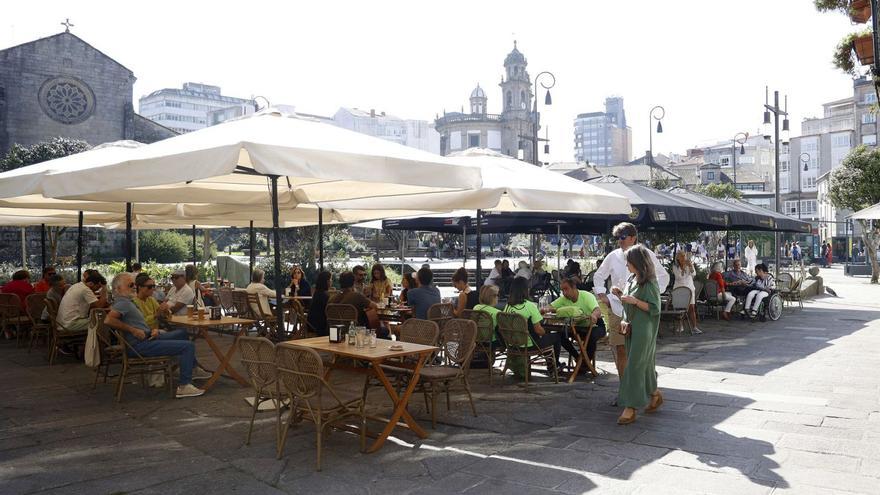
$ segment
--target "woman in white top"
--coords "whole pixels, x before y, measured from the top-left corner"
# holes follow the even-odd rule
[[[689,288],[691,292],[691,296],[688,313],[691,323],[691,327],[694,333],[702,333],[697,326],[697,322],[695,304],[695,287],[694,282],[695,268],[687,252],[683,250],[679,250],[676,254],[672,269],[673,274],[675,278],[673,289],[677,287],[685,287]]]
[[[249,294],[257,294],[258,296],[260,308],[252,307],[252,310],[259,314],[259,310],[265,315],[271,315],[273,314],[271,306],[269,303],[269,298],[273,298],[277,295],[275,291],[267,287],[264,283],[264,271],[260,269],[255,268],[252,275],[252,282],[247,286],[246,291]]]

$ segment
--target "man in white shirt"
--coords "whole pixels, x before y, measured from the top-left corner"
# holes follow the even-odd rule
[[[755,245],[754,240],[750,239],[747,246],[744,250],[744,256],[747,261],[747,267],[749,274],[754,275],[754,268],[757,263],[757,257],[758,253],[757,248]]]
[[[166,315],[168,311],[173,315],[187,315],[187,305],[192,305],[195,297],[193,289],[187,284],[184,270],[180,269],[172,273],[171,278],[173,286],[169,291],[164,300],[160,305],[160,312]]]
[[[265,315],[273,315],[272,309],[269,303],[269,298],[275,298],[276,294],[275,290],[268,288],[264,283],[264,271],[260,269],[254,269],[252,276],[252,282],[247,286],[246,291],[249,294],[257,294],[258,296],[260,308],[252,308],[252,310],[256,312],[260,311]]]
[[[502,277],[502,260],[495,259],[494,266],[489,275],[484,281],[484,285],[494,286],[498,286],[498,283]]]
[[[532,276],[532,272],[528,265],[527,261],[520,261],[518,265],[518,269],[515,274],[515,277],[520,277],[525,279],[530,280]]]
[[[89,313],[92,308],[104,308],[108,306],[106,292],[101,290],[106,284],[105,278],[96,271],[88,275],[85,281],[72,285],[65,293],[58,308],[57,320],[66,330],[84,330],[88,328],[89,318]]]
[[[617,240],[619,247],[608,254],[595,272],[593,279],[594,287],[605,322],[609,338],[609,344],[613,347],[618,374],[622,377],[627,361],[624,335],[620,334],[621,316],[615,315],[611,310],[606,287],[606,280],[611,279],[611,287],[617,287],[625,291],[630,274],[627,268],[624,252],[629,248],[637,243],[637,228],[631,223],[623,222],[614,227],[612,234]],[[669,284],[670,276],[652,251],[648,251],[654,265],[659,292],[663,293]]]

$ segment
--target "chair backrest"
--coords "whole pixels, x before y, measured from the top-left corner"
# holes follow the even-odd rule
[[[255,390],[259,391],[274,384],[277,378],[276,351],[276,346],[268,339],[264,337],[253,337],[243,336],[239,338],[239,347],[241,355],[241,361],[249,376]]]
[[[255,293],[246,293],[247,304],[250,310],[251,315],[256,319],[263,320],[267,318],[267,317],[272,315],[266,315],[263,311],[259,295]]]
[[[454,306],[450,303],[438,303],[430,306],[427,312],[427,319],[436,322],[441,329],[444,326],[445,322],[453,318],[454,318]]]
[[[335,325],[340,325],[347,326],[354,322],[356,326],[359,321],[358,309],[354,306],[349,304],[331,304],[327,303],[325,311],[328,326]]]
[[[468,369],[472,358],[476,343],[475,339],[477,332],[477,326],[475,321],[463,319],[452,319],[447,322],[442,332],[442,341],[441,346],[446,364],[460,367],[464,370]]]
[[[495,330],[494,322],[490,314],[484,311],[476,310],[464,310],[462,318],[474,321],[477,327],[477,331],[475,341],[480,342],[489,342],[493,341]]]
[[[681,286],[673,289],[671,296],[671,302],[673,309],[678,310],[687,309],[691,302],[691,295],[692,293],[690,288]]]
[[[510,313],[502,312],[497,314],[498,330],[505,343],[509,347],[528,347],[530,343],[530,336],[528,330],[528,322],[522,315],[515,313]]]
[[[243,290],[231,290],[232,303],[236,312],[239,317],[255,319],[255,317],[248,303],[247,293]]]
[[[46,306],[46,293],[35,293],[28,295],[26,299],[27,313],[32,325],[37,325],[42,324],[42,313]]]
[[[790,290],[793,291],[799,291],[802,284],[803,280],[802,278],[799,278],[793,282],[790,286]]]
[[[705,283],[704,287],[704,291],[706,300],[714,302],[718,300],[718,295],[719,289],[718,282],[712,279],[708,279]]]
[[[786,272],[781,272],[778,277],[776,281],[777,288],[782,290],[786,290],[792,287],[793,279],[792,275]]]
[[[111,333],[105,322],[104,324],[107,314],[107,309],[103,308],[94,308],[90,310],[89,317],[89,326],[95,329],[99,344],[99,348],[102,350],[108,346],[112,345]]]
[[[322,387],[325,383],[323,379],[323,363],[321,357],[314,349],[292,345],[283,345],[276,348],[275,352],[277,375],[277,379],[280,385],[297,399],[307,400],[319,396]]]
[[[58,304],[53,300],[45,297],[45,302],[46,308],[50,323],[50,327],[53,332],[58,331],[64,328],[57,322]]]
[[[694,284],[694,292],[695,298],[699,298],[700,294],[701,294],[704,287],[704,282],[695,279]],[[716,293],[717,295],[717,291],[716,289]]]
[[[16,318],[21,315],[21,300],[17,294],[7,293],[0,293],[0,317],[7,318]]]
[[[236,308],[233,299],[233,290],[228,287],[223,287],[221,286],[218,293],[219,297],[219,302],[224,312],[229,313],[233,312]]]
[[[21,307],[20,303],[21,303],[20,299],[18,295],[13,293],[4,293],[0,292],[0,306],[3,306],[16,304]]]
[[[400,340],[403,342],[433,346],[437,346],[440,330],[438,324],[434,321],[411,318],[405,321],[400,327]]]

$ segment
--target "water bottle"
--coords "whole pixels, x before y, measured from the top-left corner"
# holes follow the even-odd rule
[[[354,322],[351,322],[349,328],[348,333],[348,337],[347,341],[348,345],[355,345],[356,341],[356,330]]]

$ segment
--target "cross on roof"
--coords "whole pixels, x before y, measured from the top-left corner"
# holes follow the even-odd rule
[[[70,23],[69,18],[67,18],[66,17],[65,22],[59,23],[64,26],[65,26],[65,32],[70,32],[70,27],[74,27],[74,24]]]

